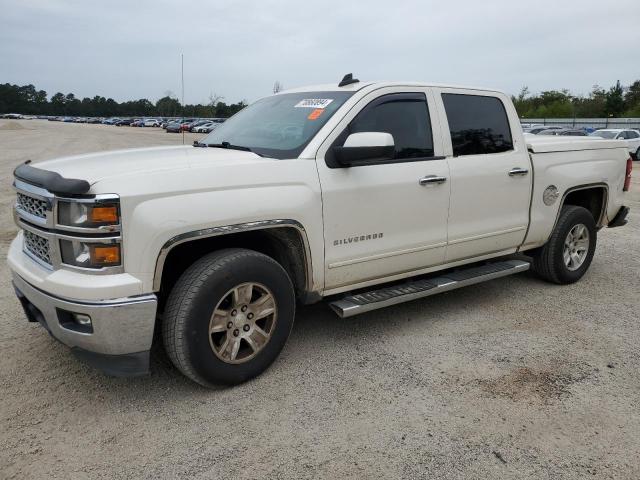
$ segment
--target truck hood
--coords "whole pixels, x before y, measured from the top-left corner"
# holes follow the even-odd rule
[[[34,164],[35,167],[59,173],[62,177],[86,180],[92,185],[103,180],[123,177],[147,175],[164,171],[178,171],[206,165],[219,166],[248,164],[275,160],[261,157],[251,152],[219,148],[200,148],[179,145],[181,146],[157,147],[101,152],[59,158]]]

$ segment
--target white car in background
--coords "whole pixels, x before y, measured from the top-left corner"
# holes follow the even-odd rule
[[[209,133],[218,126],[221,124],[217,122],[209,122],[204,124],[203,124],[193,128],[191,132],[198,133]]]
[[[633,129],[601,129],[593,132],[591,135],[601,137],[607,139],[617,139],[624,140],[628,143],[629,152],[634,155],[636,160],[640,160],[640,131]]]
[[[144,127],[159,127],[161,124],[161,122],[157,119],[145,119],[142,125]]]

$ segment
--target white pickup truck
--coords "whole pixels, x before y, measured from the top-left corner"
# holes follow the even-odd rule
[[[20,165],[15,171],[15,219],[20,231],[7,254],[16,292],[30,321],[37,321],[82,359],[112,375],[146,374],[155,331],[178,370],[201,385],[236,384],[259,374],[277,358],[291,330],[297,305],[325,300],[338,315],[345,317],[532,269],[544,280],[564,285],[581,279],[592,261],[599,229],[623,225],[629,209],[624,205],[632,164],[626,144],[620,140],[550,136],[525,138],[510,98],[499,91],[418,83],[367,83],[346,76],[340,83],[290,90],[254,102],[194,145],[115,151]]]

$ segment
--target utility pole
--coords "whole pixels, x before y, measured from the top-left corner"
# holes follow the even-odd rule
[[[182,114],[181,125],[184,120],[184,56],[185,55],[181,54],[181,80],[182,106],[181,111],[182,109]],[[185,135],[184,130],[181,126],[182,140],[182,143],[184,146],[185,142]]]

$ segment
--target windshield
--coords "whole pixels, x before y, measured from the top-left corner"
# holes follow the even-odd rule
[[[591,136],[596,136],[601,137],[607,139],[612,139],[616,136],[618,132],[614,131],[596,131],[591,134]]]
[[[274,95],[260,100],[245,108],[222,124],[201,140],[199,144],[221,146],[244,147],[260,155],[281,159],[296,158],[318,131],[336,111],[352,94],[353,94],[353,92],[305,92]]]

